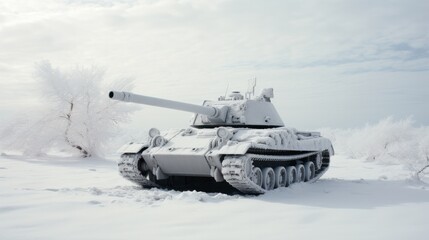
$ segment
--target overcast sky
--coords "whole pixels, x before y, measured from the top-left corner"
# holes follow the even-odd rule
[[[115,0],[75,0],[39,1],[1,0],[0,5],[0,110],[2,121],[10,120],[16,112],[39,108],[41,103],[37,93],[37,84],[33,77],[35,64],[43,60],[49,60],[53,66],[66,69],[77,65],[86,66],[96,65],[106,69],[106,79],[133,77],[136,82],[135,92],[199,104],[205,99],[214,99],[223,94],[228,84],[231,90],[246,90],[248,79],[256,77],[258,81],[257,89],[274,86],[274,102],[286,125],[304,129],[327,127],[355,127],[374,122],[388,116],[399,118],[413,116],[417,124],[429,125],[429,0],[386,1],[362,0],[332,1],[266,0],[262,1],[166,0],[161,1]],[[190,114],[147,107],[143,107],[135,116],[133,124],[139,124],[144,128],[155,126],[162,128],[187,126]]]

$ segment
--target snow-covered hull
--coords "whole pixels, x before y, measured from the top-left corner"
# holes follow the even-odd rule
[[[142,144],[131,143],[121,148],[122,158],[119,164],[121,175],[145,187],[165,186],[166,180],[179,176],[188,177],[205,177],[212,178],[217,182],[227,181],[231,186],[244,193],[259,194],[278,187],[286,187],[293,183],[302,181],[311,182],[316,180],[329,168],[329,157],[334,154],[331,142],[316,132],[300,132],[293,129],[281,127],[268,129],[228,128],[223,127],[217,128],[199,129],[191,127],[187,129],[165,131],[157,134],[153,134],[146,143]]]

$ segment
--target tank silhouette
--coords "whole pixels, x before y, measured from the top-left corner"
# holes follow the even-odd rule
[[[160,131],[154,128],[149,130],[148,140],[142,143],[129,143],[120,148],[121,158],[118,164],[121,175],[127,179],[147,188],[154,187],[172,187],[183,182],[191,183],[206,182],[225,182],[234,188],[245,194],[261,194],[274,188],[285,187],[297,182],[313,182],[320,178],[328,169],[331,155],[335,154],[330,140],[321,136],[319,132],[306,132],[286,127],[271,101],[274,96],[272,88],[263,89],[259,96],[254,97],[251,91],[246,92],[245,96],[238,92],[233,92],[227,97],[221,97],[216,101],[204,101],[202,106],[124,92],[111,91],[108,96],[112,99],[173,109],[195,113],[191,126],[183,129],[175,129]]]

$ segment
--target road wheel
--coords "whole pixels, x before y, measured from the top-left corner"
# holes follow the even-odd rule
[[[254,167],[253,169],[252,180],[255,184],[261,187],[262,187],[263,179],[262,172],[260,168],[258,167]]]
[[[297,182],[297,170],[294,166],[291,166],[287,167],[287,174],[288,178],[287,185],[288,186],[296,182]]]
[[[300,164],[299,163],[296,167],[297,171],[297,182],[304,182],[306,178],[305,169],[304,165]]]
[[[288,179],[287,178],[287,173],[286,168],[285,168],[281,166],[276,168],[275,167],[274,173],[275,171],[275,188],[281,187],[285,187],[287,183]]]
[[[262,187],[266,190],[271,190],[274,188],[275,184],[275,175],[274,170],[270,167],[266,167],[268,168],[264,168],[262,172],[263,179],[263,183]]]
[[[305,181],[308,181],[314,178],[315,176],[315,166],[313,162],[309,162],[305,163]]]

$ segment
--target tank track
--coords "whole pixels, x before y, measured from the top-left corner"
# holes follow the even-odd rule
[[[302,161],[322,152],[314,152],[304,153],[297,155],[275,155],[276,152],[259,150],[258,153],[250,153],[240,156],[235,155],[231,156],[226,156],[222,162],[222,173],[225,180],[227,182],[233,187],[243,193],[248,194],[262,194],[268,191],[267,190],[256,184],[252,170],[255,164],[266,162],[277,162]],[[121,155],[121,157],[118,163],[119,172],[124,178],[141,186],[144,188],[154,188],[152,187],[162,188],[162,186],[151,180],[149,174],[144,175],[139,167],[139,161],[141,158],[141,153],[126,153]],[[307,181],[310,183],[317,181],[328,169],[329,161],[326,162],[322,160],[323,163],[321,169],[317,171],[315,177]]]
[[[321,154],[323,152],[310,152],[312,153],[302,154],[295,156],[268,155],[258,154],[248,154],[241,156],[226,156],[222,163],[222,173],[225,180],[232,186],[241,192],[247,194],[262,194],[268,191],[255,183],[253,173],[252,175],[252,170],[254,163],[267,161],[272,162],[276,162],[280,161],[282,162],[302,160],[309,157],[313,156],[317,154]],[[317,171],[314,177],[307,182],[311,183],[316,181],[328,170],[329,162],[323,163],[321,169]]]
[[[140,170],[138,165],[141,158],[141,154],[139,153],[125,153],[127,154],[122,154],[119,163],[118,161],[118,166],[120,174],[125,178],[130,181],[142,186],[142,187],[147,188],[159,187],[159,185],[154,182],[150,181],[147,176],[144,176]]]

